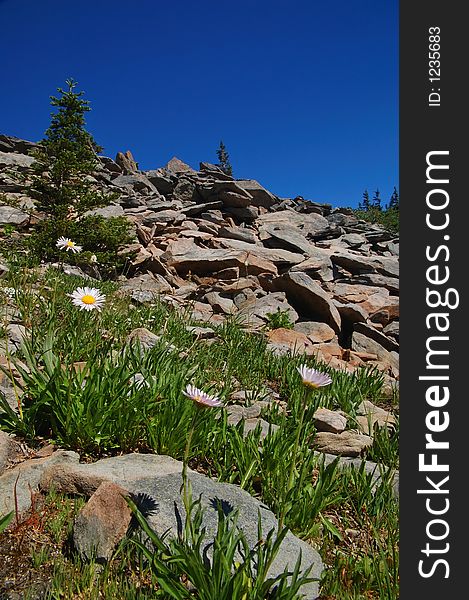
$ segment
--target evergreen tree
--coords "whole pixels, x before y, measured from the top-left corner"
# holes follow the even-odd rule
[[[365,190],[362,197],[363,197],[363,201],[359,203],[359,210],[368,211],[370,207],[370,203],[368,190],[366,188]]]
[[[393,210],[399,210],[399,195],[397,190],[395,186],[389,202],[388,209]]]
[[[379,189],[377,189],[374,193],[373,199],[372,199],[371,203],[371,207],[379,211],[381,211],[382,210],[380,194]]]
[[[91,110],[88,101],[83,99],[84,92],[75,92],[77,83],[70,78],[66,83],[67,89],[58,88],[59,97],[51,96],[51,105],[59,110],[51,115],[51,123],[34,155],[36,160],[29,194],[36,200],[35,208],[42,213],[42,219],[31,237],[30,246],[36,256],[43,259],[57,259],[61,251],[56,246],[57,239],[62,236],[69,238],[83,246],[84,250],[96,255],[101,264],[111,264],[117,257],[117,252],[121,245],[129,241],[129,223],[125,218],[119,217],[108,219],[95,215],[84,215],[87,211],[103,206],[116,199],[118,194],[106,194],[96,189],[93,184],[87,177],[93,174],[98,164],[97,153],[102,150],[85,128],[85,113]],[[80,262],[86,259],[86,254],[73,256],[69,253],[66,257],[68,261]]]
[[[219,160],[218,166],[228,175],[232,176],[232,167],[230,162],[229,155],[223,142],[224,141],[220,141],[219,147],[217,151],[218,160]]]
[[[51,105],[58,108],[57,112],[52,114],[51,124],[45,133],[45,137],[40,143],[40,148],[35,154],[36,162],[34,167],[35,173],[33,180],[32,192],[37,201],[36,208],[54,220],[69,220],[82,214],[87,210],[102,206],[107,200],[100,194],[95,192],[85,177],[93,173],[97,165],[96,153],[101,150],[92,137],[84,128],[85,123],[84,114],[90,110],[88,101],[82,99],[83,92],[75,93],[76,81],[66,80],[67,90],[59,89],[60,97],[51,96]]]

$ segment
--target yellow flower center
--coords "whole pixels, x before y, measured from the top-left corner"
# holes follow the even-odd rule
[[[84,304],[89,304],[87,305],[93,304],[96,302],[96,298],[91,295],[84,295],[81,299]]]
[[[74,247],[75,245],[75,243],[73,241],[69,240],[66,245],[69,247]]]

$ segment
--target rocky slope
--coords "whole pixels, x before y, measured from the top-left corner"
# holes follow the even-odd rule
[[[105,216],[126,216],[133,225],[136,242],[129,248],[135,252],[127,277],[120,276],[121,290],[139,304],[159,298],[181,310],[190,310],[203,327],[190,327],[196,336],[213,342],[214,331],[209,327],[235,315],[244,328],[267,336],[271,352],[313,354],[334,368],[352,371],[362,365],[374,365],[384,373],[388,393],[399,384],[399,239],[380,227],[358,220],[350,210],[296,198],[279,198],[254,180],[233,179],[213,164],[201,163],[198,172],[174,157],[162,168],[141,172],[129,151],[111,158],[99,156],[99,167],[91,179],[98,189],[118,193],[118,201],[96,211]],[[105,561],[127,528],[131,514],[120,493],[146,493],[158,501],[160,511],[151,524],[158,531],[176,528],[172,505],[179,489],[182,464],[166,456],[132,455],[103,459],[91,465],[80,465],[78,455],[48,446],[34,452],[0,430],[0,516],[16,509],[21,513],[30,509],[32,493],[52,487],[68,494],[80,493],[91,498],[74,523],[74,544],[84,557],[95,551]],[[373,424],[394,428],[395,420],[392,414],[366,401],[361,403],[356,420],[358,431],[348,429],[345,415],[319,407],[315,414],[317,449],[328,463],[339,454],[341,468],[361,465],[361,451],[372,443]],[[25,235],[41,215],[31,217],[28,209],[35,205],[24,187],[34,160],[29,154],[36,144],[0,134],[0,228],[14,225],[14,235]],[[236,486],[218,483],[191,471],[190,478],[206,509],[204,525],[212,532],[216,513],[208,500],[214,496],[241,508],[241,524],[251,544],[256,544],[258,501]],[[260,419],[263,401],[247,402],[248,390],[234,393],[227,408],[230,425],[245,420],[245,433],[262,424],[262,438],[275,426]],[[320,578],[324,563],[315,549],[289,533],[272,568],[273,575],[282,572],[302,551],[304,565],[313,565],[313,576]],[[18,346],[26,331],[22,324],[10,323],[7,328],[11,348]],[[266,328],[271,313],[287,314],[293,328]],[[145,349],[155,343],[156,334],[142,328],[132,331]],[[10,382],[0,372],[0,390],[14,407],[17,401]],[[263,507],[262,524],[268,528],[277,526],[274,514]],[[318,598],[318,582],[314,582],[302,588],[306,599]],[[365,462],[366,471],[378,480],[381,472],[375,463]],[[19,209],[1,202],[1,194],[18,203]],[[398,474],[394,475],[394,492],[398,495]]]
[[[216,165],[201,162],[198,172],[175,157],[162,168],[140,171],[131,153],[118,153],[115,160],[99,156],[99,167],[92,177],[95,187],[120,194],[118,201],[95,211],[106,216],[124,215],[134,224],[135,242],[132,247],[136,254],[122,288],[130,293],[136,302],[145,302],[157,295],[178,308],[190,305],[194,318],[209,323],[220,323],[230,315],[236,315],[246,328],[257,331],[267,323],[269,313],[285,310],[295,327],[274,329],[266,334],[273,352],[302,352],[317,356],[335,368],[353,369],[364,364],[376,365],[385,375],[388,389],[399,379],[399,239],[379,226],[358,220],[351,210],[308,201],[301,198],[279,198],[254,180],[235,179],[223,173]],[[32,219],[26,210],[33,202],[25,193],[24,181],[34,160],[28,153],[35,147],[34,143],[9,136],[0,135],[0,194],[19,201],[24,210],[0,203],[0,226],[14,225],[18,232],[27,231]]]

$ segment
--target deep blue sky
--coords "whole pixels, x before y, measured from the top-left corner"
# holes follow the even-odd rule
[[[102,0],[71,2],[60,0],[0,0],[0,22],[2,26],[2,92],[0,96],[0,132],[32,140],[41,140],[50,120],[49,96],[70,77],[76,79],[93,106],[87,118],[87,127],[108,156],[130,149],[142,170],[163,166],[174,154],[197,169],[199,161],[217,162],[216,150],[222,138],[229,152],[235,176],[255,179],[281,197],[299,196],[337,206],[356,206],[364,189],[379,189],[385,202],[398,184],[398,0],[318,0],[178,0]]]

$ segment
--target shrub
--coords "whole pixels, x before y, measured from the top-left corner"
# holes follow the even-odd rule
[[[283,328],[292,329],[294,325],[290,319],[290,315],[288,310],[282,310],[278,306],[276,312],[266,314],[267,319],[268,319],[266,327],[269,329],[274,329]]]

